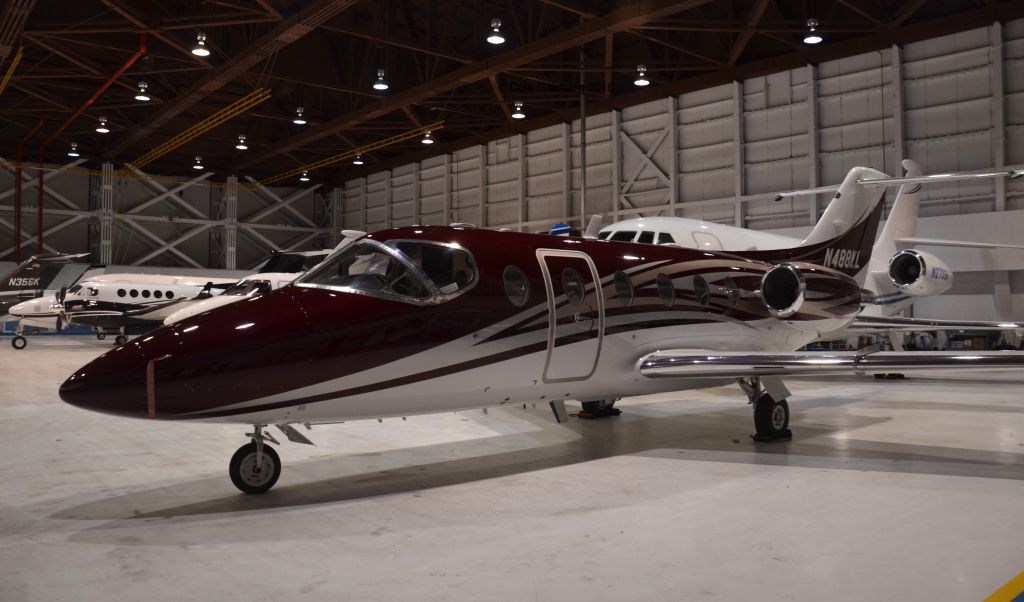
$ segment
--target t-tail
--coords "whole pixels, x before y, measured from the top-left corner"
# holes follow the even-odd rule
[[[834,269],[854,278],[860,285],[864,284],[883,207],[886,184],[873,184],[872,180],[884,180],[889,177],[885,174],[868,167],[857,167],[850,170],[840,185],[780,194],[776,199],[805,194],[836,191],[823,215],[809,235],[796,248],[744,253],[744,255],[771,262],[800,261],[821,265]]]

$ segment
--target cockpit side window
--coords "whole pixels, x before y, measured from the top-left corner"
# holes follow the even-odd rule
[[[654,231],[641,231],[639,236],[636,242],[642,243],[649,244],[653,243],[654,239]]]
[[[675,244],[675,241],[671,234],[666,232],[658,233],[657,245],[669,244]]]
[[[477,278],[476,268],[471,257],[464,249],[454,246],[414,241],[400,241],[393,245],[422,272],[429,278],[441,294],[450,294],[469,287]]]
[[[610,240],[614,241],[631,242],[636,235],[636,231],[617,231],[611,236]]]
[[[598,239],[603,240],[607,240],[611,233],[611,231],[602,231],[604,232],[599,232],[598,237]]]
[[[419,275],[398,257],[371,243],[365,242],[347,247],[299,280],[299,284],[312,284],[343,288],[379,296],[425,300],[430,297],[431,291]]]

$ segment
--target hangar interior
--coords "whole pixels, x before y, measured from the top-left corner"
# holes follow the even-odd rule
[[[829,195],[774,200],[777,192],[838,183],[852,166],[870,166],[898,176],[902,159],[915,159],[926,173],[1024,168],[1024,3],[1013,0],[647,0],[635,2],[409,0],[93,1],[7,0],[0,13],[0,273],[37,252],[83,253],[112,272],[238,276],[252,272],[271,252],[333,248],[345,230],[372,232],[400,226],[458,224],[541,233],[559,222],[585,227],[589,218],[680,216],[801,237],[818,221]],[[1020,572],[1024,451],[1020,371],[1006,370],[979,377],[936,372],[884,383],[861,377],[792,379],[794,441],[772,445],[749,440],[750,409],[735,385],[622,399],[618,419],[554,421],[545,405],[348,422],[312,430],[317,447],[285,444],[278,449],[289,466],[278,488],[263,496],[240,496],[225,476],[225,460],[243,439],[240,425],[148,422],[85,412],[60,402],[56,389],[71,372],[111,348],[109,342],[55,335],[21,352],[0,344],[0,434],[11,452],[0,468],[0,600],[48,600],[91,594],[116,599],[475,599],[983,599]],[[908,314],[931,318],[1024,321],[1024,250],[944,248],[937,251],[957,276],[949,292],[919,299]],[[928,185],[921,193],[921,237],[1024,244],[1024,179]],[[1019,348],[1022,334],[1008,331],[1003,340]]]

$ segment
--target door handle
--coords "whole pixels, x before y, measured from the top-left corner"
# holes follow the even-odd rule
[[[580,312],[574,313],[574,322],[581,323],[593,321],[594,318],[586,315],[586,314]]]

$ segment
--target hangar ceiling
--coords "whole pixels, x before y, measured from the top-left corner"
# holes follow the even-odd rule
[[[366,154],[363,167],[340,162],[310,175],[327,184],[578,117],[581,76],[587,110],[597,113],[716,84],[1023,16],[1024,3],[1011,0],[703,0],[619,2],[583,2],[579,0],[390,0],[240,1],[8,0],[0,14],[0,72],[14,70],[0,98],[0,136],[8,157],[23,140],[27,158],[35,159],[39,146],[69,120],[71,124],[44,148],[46,161],[64,163],[72,141],[92,168],[102,161],[131,162],[258,89],[269,89],[271,97],[149,163],[147,172],[185,175],[198,155],[216,173],[264,178],[442,120],[445,127],[434,134],[439,143],[425,148],[416,137]],[[141,49],[142,53],[109,88],[89,103],[104,82]],[[814,47],[803,44],[812,17],[824,42]],[[488,44],[492,19],[500,19],[504,44]],[[211,55],[201,58],[191,52],[201,34]],[[651,86],[635,87],[638,65],[644,65]],[[384,92],[372,88],[380,68],[389,86]],[[526,119],[512,119],[513,103],[522,102]],[[145,82],[149,101],[135,100],[140,80]],[[107,119],[109,134],[95,132],[101,116]],[[300,106],[307,124],[292,123]],[[248,149],[236,150],[239,135],[245,135]]]

